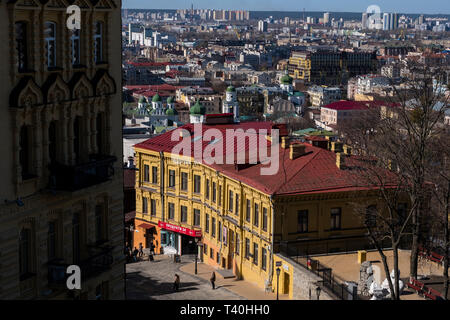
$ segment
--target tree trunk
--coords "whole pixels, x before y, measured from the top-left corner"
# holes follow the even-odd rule
[[[400,300],[400,295],[399,280],[400,282],[399,275],[398,256],[398,245],[394,243],[393,248],[394,267],[395,277],[395,292],[394,297],[395,295],[395,300]]]
[[[449,252],[450,248],[449,229],[449,220],[450,190],[450,183],[449,181],[445,202],[444,226],[444,239],[445,243],[444,248],[445,252],[444,253],[444,268],[443,272],[444,280],[444,290],[443,295],[445,300],[448,300],[449,280],[448,267],[449,269]]]
[[[385,255],[381,249],[377,248],[379,253],[380,253],[382,260],[386,277],[387,278],[391,294],[391,300],[395,300],[394,287],[390,277],[389,266],[388,268],[387,260]]]
[[[416,279],[417,279],[418,260],[419,240],[419,233],[420,229],[419,216],[418,218],[419,212],[419,206],[416,206],[412,215],[412,229],[413,227],[412,234],[411,254],[410,259],[410,277]]]

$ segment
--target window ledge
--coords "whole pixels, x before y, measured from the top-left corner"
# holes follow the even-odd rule
[[[77,70],[84,70],[88,68],[86,67],[88,66],[79,64],[77,65],[72,65],[72,69]]]
[[[54,67],[47,67],[47,72],[57,72],[65,70],[61,67],[56,66]]]
[[[20,75],[34,75],[36,71],[31,69],[22,69],[24,70],[19,70],[16,72]]]

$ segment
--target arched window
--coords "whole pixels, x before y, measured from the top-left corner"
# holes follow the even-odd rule
[[[18,64],[18,72],[26,71],[28,68],[28,60],[27,37],[27,23],[23,21],[15,22],[15,35],[16,45]]]
[[[49,126],[48,138],[49,146],[49,162],[52,164],[56,162],[57,160],[57,123],[56,121],[52,121]]]
[[[80,65],[81,61],[80,52],[81,41],[80,40],[80,30],[78,29],[74,29],[71,33],[71,37],[72,57],[72,65],[77,66],[75,65]]]
[[[78,213],[74,213],[72,221],[72,229],[73,259],[73,263],[75,264],[79,262],[80,261],[81,247],[81,235],[80,218],[80,214],[77,212]]]
[[[19,162],[21,167],[22,175],[23,180],[29,179],[33,177],[32,170],[32,143],[31,126],[23,125],[20,130],[19,143],[20,150],[19,153]]]
[[[94,61],[95,63],[99,63],[103,61],[103,23],[99,21],[98,20],[95,24],[94,37]]]
[[[102,154],[104,141],[104,118],[103,113],[98,113],[96,119],[96,134],[97,152],[98,154]]]
[[[22,278],[27,276],[31,271],[31,230],[26,228],[22,228],[20,232],[19,239],[19,259],[20,277]]]
[[[46,23],[45,21],[44,33],[45,49],[47,66],[48,68],[55,67],[56,67],[56,23],[48,21]]]

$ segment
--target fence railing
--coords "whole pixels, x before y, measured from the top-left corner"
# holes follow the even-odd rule
[[[332,294],[341,300],[359,300],[356,285],[351,285],[343,279],[333,274],[332,269],[312,258],[302,249],[297,246],[289,246],[289,243],[283,243],[279,245],[280,252],[284,253],[291,259],[306,269],[320,277],[321,279],[319,283],[325,291]]]

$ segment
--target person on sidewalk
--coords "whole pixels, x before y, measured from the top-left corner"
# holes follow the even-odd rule
[[[210,280],[212,287],[213,291],[215,288],[215,284],[216,278],[215,273],[213,270]]]
[[[176,293],[179,289],[180,282],[180,278],[178,274],[175,274],[175,279],[173,287],[173,288]]]
[[[142,243],[139,243],[139,248],[138,257],[141,258],[142,258],[143,254],[143,247]]]

